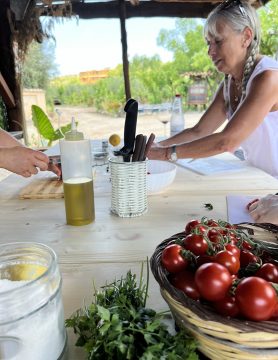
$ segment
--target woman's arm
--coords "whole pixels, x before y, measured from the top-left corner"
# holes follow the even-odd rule
[[[193,128],[188,128],[177,134],[163,141],[159,142],[159,145],[164,146],[168,146],[174,144],[179,144],[193,141],[211,134],[219,128],[224,122],[226,118],[225,107],[224,103],[223,90],[223,82],[219,87],[212,102],[208,108],[202,116],[197,124]]]
[[[243,102],[224,129],[221,132],[208,135],[197,140],[178,145],[176,148],[178,158],[195,158],[206,157],[229,151],[234,151],[263,121],[268,112],[273,111],[278,109],[278,71],[266,71],[259,75],[254,79],[249,93]],[[155,147],[151,149],[148,157],[151,159],[169,159],[169,148],[163,148]]]

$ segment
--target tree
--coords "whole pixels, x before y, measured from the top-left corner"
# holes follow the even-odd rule
[[[260,48],[262,53],[268,55],[278,58],[278,0],[271,0],[267,5],[259,9],[258,12],[260,19],[261,23],[262,37],[261,44]]]
[[[35,88],[46,89],[51,78],[57,75],[57,65],[55,64],[55,60],[54,45],[53,41],[45,41],[41,44],[33,41],[30,46],[28,50],[27,55],[23,67],[22,75],[22,79],[23,87],[28,88]]]

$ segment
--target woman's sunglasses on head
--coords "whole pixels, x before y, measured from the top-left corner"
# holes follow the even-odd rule
[[[246,11],[243,6],[241,1],[239,0],[225,0],[219,5],[219,9],[221,10],[228,9],[231,7],[239,6],[238,7],[241,13],[241,15],[247,17],[247,15]]]

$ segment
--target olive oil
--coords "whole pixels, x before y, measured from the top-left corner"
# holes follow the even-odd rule
[[[77,226],[89,224],[95,220],[94,197],[93,183],[92,179],[85,177],[80,178],[71,178],[64,181],[64,194],[66,214],[67,224]]]

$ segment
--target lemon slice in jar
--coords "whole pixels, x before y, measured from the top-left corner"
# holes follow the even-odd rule
[[[42,265],[35,264],[31,264],[25,263],[27,264],[17,264],[10,266],[7,270],[7,271],[9,275],[9,279],[13,281],[28,280],[33,280],[37,278],[43,274],[47,269],[47,267]]]
[[[114,145],[114,147],[119,145],[121,141],[121,139],[119,135],[117,134],[112,134],[109,138],[109,142],[113,147]]]

